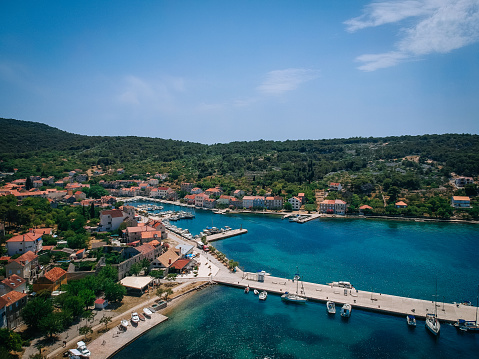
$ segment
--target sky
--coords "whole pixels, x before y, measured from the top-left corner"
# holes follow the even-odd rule
[[[358,0],[324,1],[263,0],[245,1],[212,0],[100,1],[37,1],[0,1],[0,117],[39,122],[76,134],[111,136],[140,136],[175,139],[209,144],[257,140],[316,139],[458,133],[479,133],[479,0],[425,0],[369,1]]]

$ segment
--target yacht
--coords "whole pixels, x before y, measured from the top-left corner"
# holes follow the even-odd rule
[[[340,312],[341,316],[345,318],[349,318],[351,315],[352,308],[351,304],[347,303],[345,303],[342,307]]]
[[[302,304],[306,303],[307,299],[306,297],[299,295],[299,282],[300,278],[299,274],[296,274],[293,280],[294,282],[295,280],[297,284],[296,293],[292,293],[286,292],[281,296],[281,300],[287,302]],[[304,294],[304,289],[303,292]]]
[[[435,314],[430,313],[426,314],[426,328],[433,334],[437,336],[439,334],[440,330],[440,323],[437,318],[436,314]]]
[[[415,327],[416,327],[416,319],[414,315],[407,315],[407,322],[408,326]]]
[[[259,295],[259,300],[266,300],[267,296],[267,292],[266,291],[262,291]]]
[[[335,303],[332,301],[328,301],[326,305],[328,313],[331,314],[335,314],[336,312]]]

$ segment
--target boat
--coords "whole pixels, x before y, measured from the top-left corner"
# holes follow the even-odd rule
[[[127,328],[129,324],[129,322],[127,320],[123,319],[120,324],[124,329],[128,329]]]
[[[267,292],[266,291],[262,291],[259,295],[259,300],[266,300],[267,296]]]
[[[408,326],[415,327],[416,327],[416,319],[414,315],[407,315],[407,322]]]
[[[134,312],[131,315],[131,320],[133,323],[137,323],[141,320],[140,319],[138,315],[138,313]]]
[[[351,315],[352,308],[351,304],[347,303],[345,303],[342,307],[340,312],[341,316],[345,318],[349,318]]]
[[[478,287],[477,301],[476,308],[476,316],[475,320],[472,320],[458,319],[456,323],[453,324],[456,328],[462,331],[466,331],[479,332],[478,318],[479,296],[479,285]]]
[[[250,289],[248,285],[246,288],[245,286],[244,293],[246,293],[247,295],[247,292],[248,294]]]
[[[143,312],[145,316],[149,317],[153,314],[151,310],[147,308],[143,308]]]
[[[335,303],[332,301],[328,301],[326,305],[328,313],[331,314],[335,314],[336,312]]]
[[[77,349],[80,353],[82,357],[90,357],[91,353],[87,348],[85,343],[83,341],[79,341],[78,343],[77,341]]]
[[[434,314],[432,313],[427,313],[426,316],[426,322],[425,324],[427,329],[433,334],[437,336],[439,334],[440,330],[440,323],[437,318],[437,307],[436,303],[437,293],[437,279],[436,281],[436,293],[434,303]]]
[[[146,319],[144,315],[140,313],[138,313],[138,316],[141,321],[145,321]]]
[[[259,291],[256,289],[254,289],[254,294],[257,295],[259,294]]]
[[[302,304],[306,303],[307,299],[306,297],[299,295],[299,282],[300,278],[299,274],[296,274],[293,280],[294,282],[295,280],[297,284],[296,293],[292,293],[286,292],[281,296],[281,300],[287,302]],[[304,294],[304,287],[302,291]]]

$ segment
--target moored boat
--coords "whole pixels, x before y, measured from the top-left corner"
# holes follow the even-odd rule
[[[479,334],[479,326],[476,321],[469,321],[462,319],[458,319],[453,325],[458,329],[463,331],[467,331],[478,332]]]
[[[435,314],[429,313],[427,314],[426,315],[426,327],[432,334],[437,335],[439,334],[440,330],[440,323],[437,318]]]
[[[351,316],[352,308],[351,304],[347,303],[345,303],[342,307],[340,312],[341,316],[345,318],[349,318]]]
[[[124,329],[128,329],[127,328],[129,324],[127,320],[123,319],[120,324]]]
[[[141,321],[145,321],[146,320],[144,315],[143,317],[143,314],[139,313],[138,313],[138,316]]]
[[[256,289],[253,290],[255,291],[253,291],[255,295],[258,295],[259,293],[260,292]]]
[[[140,319],[138,315],[138,313],[134,312],[131,315],[131,319],[132,323],[137,323],[141,320]]]
[[[300,278],[299,274],[296,274],[293,280],[294,282],[295,280],[297,284],[296,293],[292,293],[286,292],[281,296],[281,300],[287,302],[302,304],[306,303],[307,299],[306,297],[299,295],[299,282]],[[302,291],[304,294],[304,289]]]
[[[143,308],[143,312],[145,316],[150,317],[152,315],[152,311],[151,310],[147,308]]]
[[[246,288],[245,286],[244,293],[246,293],[247,295],[247,292],[248,294],[250,289],[248,285]]]
[[[416,319],[414,315],[407,315],[407,324],[412,327],[416,327]]]
[[[326,304],[327,310],[329,314],[334,314],[336,313],[336,309],[335,304],[333,301],[328,301]]]
[[[259,295],[259,300],[266,300],[267,296],[267,292],[266,291],[262,291]]]

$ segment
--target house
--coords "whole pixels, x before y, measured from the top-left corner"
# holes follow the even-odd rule
[[[184,191],[188,193],[191,193],[191,191],[194,187],[194,183],[190,183],[184,182],[181,185],[181,191]]]
[[[347,206],[346,202],[338,199],[334,200],[325,200],[320,203],[320,209],[319,209],[321,213],[334,214],[339,214],[344,215],[346,211]]]
[[[76,191],[74,194],[76,201],[80,201],[86,199],[86,195],[85,192],[80,191]]]
[[[451,206],[455,208],[471,208],[470,203],[470,197],[466,196],[453,196],[451,200]]]
[[[119,228],[120,224],[124,221],[124,219],[128,216],[119,209],[113,209],[109,210],[105,210],[100,212],[100,223],[99,228],[98,226],[99,231],[113,231]]]
[[[195,206],[198,207],[203,207],[204,201],[204,200],[209,198],[209,196],[203,193],[200,193],[195,195]]]
[[[264,208],[265,204],[265,197],[261,196],[244,196],[243,199],[243,207],[248,209],[255,208]]]
[[[9,329],[13,329],[20,325],[22,322],[20,314],[21,311],[27,302],[27,293],[20,293],[16,291],[12,291],[6,294],[5,294],[0,297],[0,313],[2,313],[2,318],[0,318],[0,323],[2,327],[6,327]]]
[[[187,204],[194,205],[195,203],[195,195],[193,194],[188,194],[190,195],[185,195],[184,200],[185,200]]]
[[[137,241],[141,241],[141,243],[148,242],[154,239],[160,239],[162,240],[167,238],[166,228],[162,225],[156,228],[149,225],[141,225],[139,226],[131,227],[127,227],[124,232],[124,238],[126,239],[126,243],[129,243]],[[146,234],[143,232],[153,232],[150,234]]]
[[[456,187],[460,188],[465,187],[465,185],[469,184],[473,184],[474,182],[473,178],[471,177],[459,177],[455,179],[455,183]]]
[[[288,199],[288,202],[292,205],[292,209],[295,210],[299,210],[302,204],[302,202],[300,198],[296,197],[292,197]]]
[[[340,183],[336,183],[332,182],[329,185],[329,190],[340,191],[342,190],[342,185]]]
[[[198,194],[203,193],[202,189],[198,187],[195,187],[191,189],[191,194],[196,194],[194,195]]]
[[[42,245],[43,241],[42,238],[42,234],[29,232],[25,234],[15,236],[6,241],[7,248],[7,252],[10,257],[16,254],[22,254],[31,251],[37,253],[42,249]]]
[[[395,207],[400,209],[401,208],[406,208],[407,206],[407,204],[406,203],[402,201],[399,201],[395,203]]]
[[[173,273],[185,273],[189,271],[193,266],[195,262],[193,260],[184,258],[186,259],[179,259],[172,264],[169,268],[169,271]]]
[[[362,213],[364,212],[362,211],[370,211],[374,208],[368,205],[361,205],[359,208],[359,212]]]
[[[24,279],[29,283],[36,277],[38,269],[38,256],[30,250],[14,260],[10,260],[5,266],[6,275],[10,276],[14,274]]]
[[[205,191],[205,195],[206,194],[210,197],[216,197],[216,198],[220,197],[223,192],[220,188],[216,187],[214,188],[210,188]]]
[[[193,253],[193,249],[194,247],[193,245],[185,244],[180,244],[175,247],[175,249],[178,253],[179,251],[180,256],[184,257],[189,254]]]
[[[237,189],[239,190],[235,190],[233,194],[234,197],[239,198],[240,198],[245,195],[245,192],[243,190]]]
[[[283,207],[283,198],[280,196],[270,196],[265,198],[265,204],[266,208],[271,210],[282,209]]]
[[[95,309],[100,310],[104,309],[108,304],[108,300],[107,300],[103,298],[99,298],[94,301]]]
[[[210,198],[205,198],[203,202],[203,207],[209,209],[215,208],[217,202],[216,199]]]
[[[150,265],[150,269],[163,269],[167,270],[171,264],[172,264],[181,257],[180,256],[175,250],[174,250],[170,248],[165,252],[153,260]]]
[[[26,285],[26,280],[22,278],[17,275],[14,274],[9,277],[5,278],[4,280],[0,282],[0,295],[3,295],[7,293],[12,291],[16,291],[20,293],[26,293],[27,290]]]
[[[232,197],[230,201],[230,206],[233,206],[237,208],[243,208],[243,200],[235,197]]]
[[[300,199],[302,204],[305,204],[306,200],[306,197],[304,193],[298,193],[297,197]]]
[[[227,205],[229,205],[230,204],[231,196],[225,195],[221,195],[219,199],[217,201],[218,204]]]
[[[44,274],[44,276],[37,279],[37,281],[33,283],[33,291],[38,292],[42,290],[47,290],[51,292],[61,289],[61,286],[67,284],[67,272],[59,267],[55,267]]]

